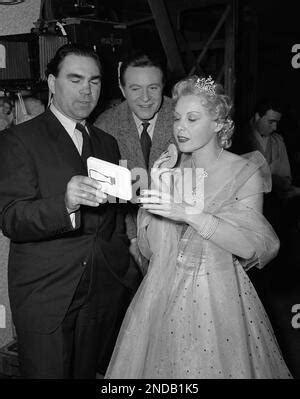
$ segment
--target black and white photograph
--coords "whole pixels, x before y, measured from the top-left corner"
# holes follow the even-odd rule
[[[22,387],[25,383],[53,384],[56,380],[68,382],[74,394],[118,397],[171,396],[199,395],[224,382],[247,384],[285,382],[286,390],[300,378],[300,3],[286,0],[0,0],[0,387]]]

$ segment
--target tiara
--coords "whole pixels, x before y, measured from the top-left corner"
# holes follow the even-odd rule
[[[198,89],[207,93],[211,95],[215,95],[216,93],[216,85],[213,79],[212,79],[210,75],[208,78],[200,78],[198,77],[196,82],[195,85]]]

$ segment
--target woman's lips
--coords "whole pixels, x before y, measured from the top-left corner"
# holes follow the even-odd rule
[[[186,137],[182,136],[177,136],[177,140],[179,143],[183,143],[189,141],[190,139]]]

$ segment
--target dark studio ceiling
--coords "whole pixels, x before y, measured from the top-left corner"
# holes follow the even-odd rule
[[[156,3],[163,2],[170,16],[171,17],[186,12],[186,18],[192,22],[196,19],[202,7],[213,7],[216,5],[225,4],[229,2],[228,0],[156,0],[153,1],[143,0],[60,0],[44,0],[44,17],[49,20],[51,17],[58,18],[73,16],[77,16],[103,19],[125,23],[132,22],[141,19],[152,18],[151,3]]]
[[[280,48],[287,49],[283,55],[275,54],[277,60],[289,57],[290,45],[298,42],[300,26],[298,22],[300,1],[284,0],[92,0],[41,0],[41,17],[36,24],[35,33],[47,36],[50,54],[52,50],[53,33],[61,35],[56,21],[62,21],[69,28],[68,35],[76,31],[73,26],[83,25],[79,33],[74,33],[74,40],[91,40],[95,43],[102,41],[111,52],[115,51],[115,43],[127,43],[120,46],[120,55],[117,46],[114,58],[122,58],[122,54],[130,49],[139,49],[160,51],[167,59],[169,74],[173,80],[187,74],[211,75],[225,85],[227,92],[232,93],[234,88],[236,66],[240,61],[253,66],[262,54],[270,54]],[[85,22],[72,22],[75,17]]]
[[[128,22],[152,16],[150,5],[151,1],[145,0],[43,0],[44,6],[49,15],[52,11],[56,17],[77,16],[89,16],[95,18],[108,19],[121,22]],[[272,21],[279,25],[289,28],[293,28],[293,22],[296,22],[299,15],[295,10],[299,11],[299,2],[290,0],[285,1],[283,0],[236,0],[240,8],[252,7],[256,12],[265,16],[265,22],[268,26]],[[204,7],[213,9],[217,5],[229,3],[229,0],[158,0],[152,3],[163,1],[170,14],[176,14],[186,12],[187,18],[192,24],[194,19],[200,14]]]
[[[126,25],[130,34],[131,48],[140,48],[159,51],[167,57],[169,69],[172,77],[177,78],[196,69],[196,73],[204,75],[209,73],[222,82],[229,82],[234,80],[234,64],[241,53],[241,46],[248,47],[247,36],[251,34],[258,44],[267,42],[266,47],[278,45],[282,42],[282,37],[292,35],[299,30],[298,15],[299,1],[284,0],[156,0],[43,0],[43,20],[49,20],[76,17],[112,22]],[[218,25],[227,7],[231,8],[225,23]],[[232,75],[225,76],[229,69]]]

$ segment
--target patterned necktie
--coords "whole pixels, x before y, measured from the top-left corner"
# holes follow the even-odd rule
[[[145,161],[145,163],[148,169],[149,161],[149,157],[152,141],[151,143],[151,139],[147,131],[147,129],[150,124],[149,122],[142,122],[143,128],[140,139],[142,149]]]
[[[85,166],[86,166],[86,162],[87,158],[93,155],[92,147],[90,137],[86,129],[82,124],[78,123],[76,125],[76,130],[80,131],[82,135],[82,149],[81,156]]]

